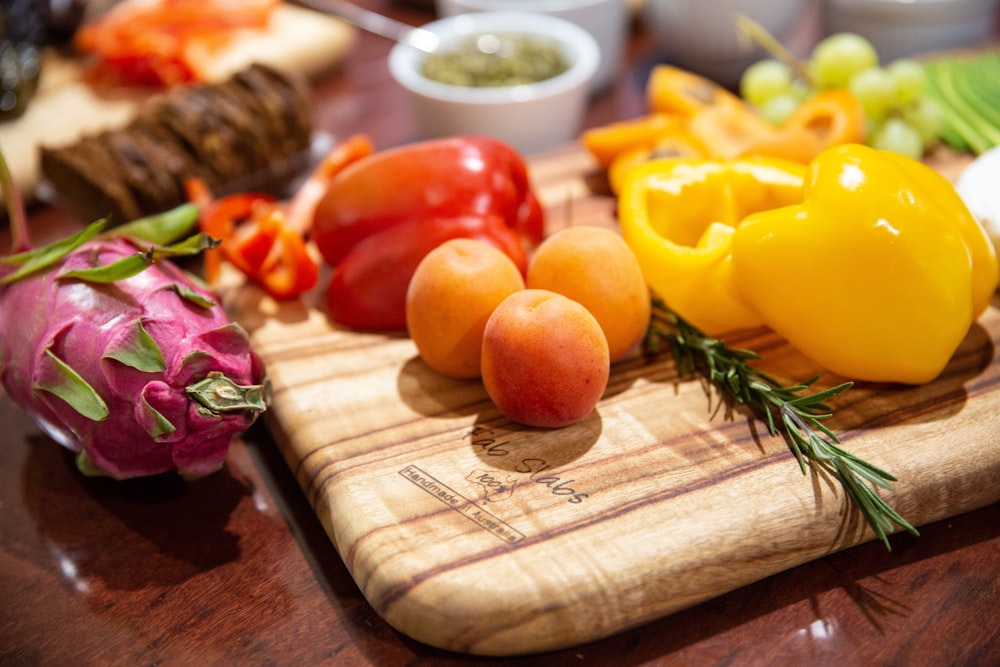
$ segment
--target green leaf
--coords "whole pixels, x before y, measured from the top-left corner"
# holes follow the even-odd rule
[[[61,280],[75,279],[87,282],[107,284],[128,278],[142,272],[152,264],[151,250],[144,253],[138,252],[105,265],[67,270],[60,273],[57,278]]]
[[[189,256],[198,254],[206,250],[213,249],[219,246],[221,242],[204,233],[198,233],[170,246],[157,246],[153,254],[157,257],[178,256]]]
[[[198,222],[199,210],[196,205],[188,203],[158,214],[144,217],[119,226],[111,231],[115,236],[124,236],[137,241],[142,241],[156,245],[168,245],[192,230]]]
[[[140,273],[159,259],[169,257],[194,255],[213,247],[215,243],[208,235],[197,234],[171,246],[152,246],[143,251],[127,256],[105,265],[67,270],[59,274],[58,279],[76,279],[94,283],[110,283],[125,279]]]
[[[152,417],[152,428],[147,428],[147,434],[154,440],[163,435],[167,435],[176,431],[176,427],[165,417],[159,411],[154,408],[143,398],[142,401],[142,407],[145,412]]]
[[[161,350],[156,342],[143,327],[141,320],[136,319],[128,331],[126,336],[117,340],[114,347],[105,352],[103,358],[114,359],[128,366],[144,372],[156,372],[165,370],[166,366]]]
[[[47,348],[44,352],[46,357],[53,365],[56,372],[54,382],[33,385],[33,389],[45,391],[58,397],[64,401],[80,414],[94,421],[102,421],[109,416],[109,409],[104,401],[92,386],[67,364],[56,356]]]
[[[181,298],[203,308],[209,309],[217,305],[217,302],[201,293],[196,291],[185,285],[175,283],[170,286],[178,295]]]
[[[0,279],[0,285],[12,283],[32,273],[50,266],[97,235],[107,223],[103,219],[94,222],[76,234],[43,247],[20,253],[0,258],[0,262],[13,266],[20,266],[17,270]]]

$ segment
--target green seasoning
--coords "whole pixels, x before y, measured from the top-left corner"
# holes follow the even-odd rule
[[[556,44],[543,38],[484,34],[469,38],[457,48],[427,56],[423,63],[422,74],[429,79],[451,85],[469,87],[500,87],[539,82],[556,76],[566,71],[570,66]]]

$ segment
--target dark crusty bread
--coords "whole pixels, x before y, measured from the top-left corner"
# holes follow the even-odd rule
[[[218,195],[250,182],[257,184],[282,177],[281,171],[306,165],[312,130],[309,89],[303,78],[257,63],[219,84],[190,84],[171,89],[145,102],[128,126],[84,137],[71,145],[40,148],[42,172],[63,203],[87,219],[107,217],[113,225],[166,210],[186,202],[184,184],[187,179],[200,178]]]

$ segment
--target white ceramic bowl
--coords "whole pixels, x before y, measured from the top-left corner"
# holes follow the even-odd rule
[[[745,68],[754,62],[766,56],[764,50],[741,37],[733,18],[738,14],[743,14],[761,25],[779,41],[787,42],[811,0],[644,0],[642,17],[660,52],[670,61],[681,67],[709,77],[724,85],[734,86]]]
[[[594,92],[603,90],[610,84],[623,62],[624,45],[627,35],[631,12],[627,0],[434,0],[439,16],[446,17],[474,11],[527,11],[541,13],[565,19],[587,30],[597,40],[601,53],[601,62],[591,86]]]
[[[570,66],[564,73],[541,82],[503,87],[469,87],[449,85],[430,80],[420,73],[425,54],[409,46],[398,44],[389,53],[389,68],[392,76],[409,94],[418,125],[424,139],[463,134],[483,134],[504,141],[523,154],[537,153],[569,142],[578,136],[589,95],[589,87],[600,61],[599,48],[593,37],[579,26],[557,17],[528,13],[502,12],[484,12],[458,15],[438,20],[422,26],[439,37],[443,51],[474,35],[485,32],[546,38],[557,44]]]
[[[824,8],[824,30],[826,34],[841,32],[854,32],[867,38],[877,50],[882,62],[888,62],[897,58],[944,50],[985,44],[993,38],[997,24],[998,0],[826,0]]]

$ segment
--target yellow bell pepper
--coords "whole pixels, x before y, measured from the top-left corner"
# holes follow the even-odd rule
[[[752,157],[733,161],[674,158],[659,158],[632,167],[625,177],[619,198],[618,215],[623,236],[636,255],[651,290],[688,321],[711,335],[762,325],[762,319],[745,304],[735,283],[732,262],[732,239],[740,220],[750,214],[802,202],[805,167],[797,163],[772,158]]]
[[[633,166],[658,158],[674,157],[693,158],[710,158],[710,151],[703,141],[683,128],[676,128],[671,131],[665,131],[656,137],[654,144],[637,146],[622,152],[615,157],[607,168],[607,177],[612,193],[619,194],[627,174]]]
[[[852,143],[827,149],[809,165],[802,202],[745,216],[732,237],[733,275],[743,302],[767,324],[815,362],[834,373],[857,380],[919,384],[933,380],[943,370],[975,320],[988,305],[1000,276],[995,250],[950,183],[933,169],[909,158]]]

